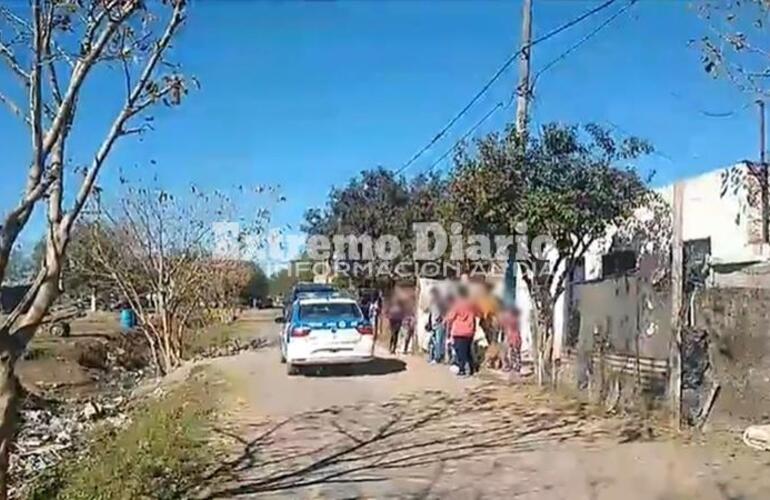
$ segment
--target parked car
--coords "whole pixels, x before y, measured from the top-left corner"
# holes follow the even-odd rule
[[[316,296],[336,293],[337,289],[333,285],[305,282],[301,282],[296,284],[288,294],[284,298],[284,316],[287,317],[291,305],[300,297],[309,295]]]
[[[300,298],[291,305],[288,316],[277,320],[284,324],[280,334],[280,349],[281,361],[287,364],[287,374],[292,375],[299,373],[302,367],[310,365],[344,365],[369,362],[373,359],[374,347],[373,330],[371,325],[364,317],[355,299],[334,296],[316,297]]]
[[[262,309],[270,308],[274,307],[272,298],[267,297],[259,297],[253,299],[253,304],[255,308]]]

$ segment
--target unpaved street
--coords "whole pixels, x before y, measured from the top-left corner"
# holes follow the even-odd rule
[[[236,408],[221,430],[236,440],[231,459],[220,467],[208,493],[215,498],[412,498],[663,499],[696,498],[707,499],[770,498],[770,486],[764,470],[770,457],[745,450],[735,436],[716,436],[717,445],[695,444],[693,439],[673,438],[644,424],[601,415],[586,406],[539,392],[530,386],[510,385],[490,379],[457,380],[446,367],[429,365],[419,358],[384,358],[356,374],[288,377],[274,344],[266,349],[216,361],[231,382],[238,397]],[[275,335],[275,326],[264,313],[253,322],[255,335]]]

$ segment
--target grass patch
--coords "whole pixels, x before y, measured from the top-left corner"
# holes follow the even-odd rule
[[[130,500],[143,498],[164,499],[188,498],[191,490],[199,481],[203,473],[218,456],[216,446],[212,444],[211,427],[220,401],[213,395],[222,394],[223,380],[208,369],[194,369],[187,380],[158,399],[143,403],[132,414],[131,424],[119,429],[101,429],[95,432],[90,449],[83,457],[66,460],[31,489],[26,498],[37,500],[56,498],[67,500]]]

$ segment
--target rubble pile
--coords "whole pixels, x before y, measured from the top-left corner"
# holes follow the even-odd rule
[[[70,404],[53,404],[47,409],[24,409],[21,413],[21,425],[11,458],[11,473],[15,480],[24,482],[37,476],[46,469],[58,463],[62,458],[64,452],[78,447],[81,440],[98,420],[105,420],[116,426],[124,424],[127,418],[120,408],[123,402],[119,396],[112,401],[89,401],[82,405]]]
[[[20,411],[20,426],[10,455],[10,474],[18,488],[30,483],[66,458],[86,448],[90,431],[97,425],[120,428],[129,421],[129,403],[132,392],[142,380],[155,375],[155,371],[147,362],[144,351],[129,345],[109,346],[105,349],[90,347],[79,356],[78,363],[88,370],[89,375],[99,386],[98,394],[86,399],[51,400],[36,396],[26,398]],[[266,343],[266,339],[256,339],[244,342],[231,338],[227,343],[212,347],[196,355],[195,359],[231,356],[244,351],[262,348]],[[61,387],[59,383],[37,384],[44,393],[56,394]],[[21,490],[12,486],[13,497],[19,496]],[[126,359],[132,361],[128,365]]]
[[[105,390],[98,395],[85,400],[71,400],[53,401],[37,397],[25,399],[20,412],[20,425],[12,450],[10,460],[10,472],[15,484],[24,485],[39,477],[48,469],[58,464],[65,456],[70,455],[86,447],[89,431],[97,425],[106,425],[112,427],[123,427],[128,421],[128,405],[130,392],[151,370],[130,371],[126,370],[116,370],[101,381]]]

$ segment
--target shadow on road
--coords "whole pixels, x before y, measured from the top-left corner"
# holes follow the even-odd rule
[[[303,368],[302,374],[306,376],[329,377],[368,376],[375,376],[386,375],[401,372],[406,370],[406,363],[402,360],[391,358],[376,358],[367,363],[344,365],[334,365]]]
[[[221,434],[237,441],[241,447],[238,456],[223,463],[208,475],[202,487],[207,492],[205,498],[239,497],[281,493],[296,499],[308,488],[330,488],[334,497],[339,497],[345,489],[392,487],[400,473],[410,475],[412,487],[419,483],[419,490],[409,494],[409,498],[425,498],[434,494],[435,485],[444,478],[446,463],[503,453],[511,454],[529,451],[566,440],[592,440],[607,434],[607,430],[588,417],[583,406],[574,405],[556,410],[537,404],[506,406],[476,390],[461,398],[451,397],[443,392],[431,391],[399,397],[383,403],[365,403],[300,414],[279,422],[255,424],[245,432],[218,429]],[[425,474],[417,484],[414,480],[415,470]],[[242,439],[242,434],[251,434],[252,439]],[[397,362],[383,358],[382,362]]]

